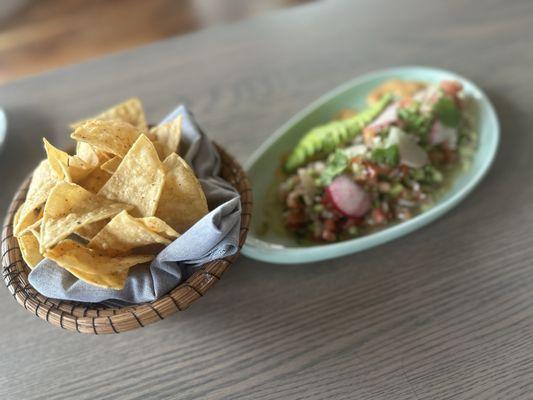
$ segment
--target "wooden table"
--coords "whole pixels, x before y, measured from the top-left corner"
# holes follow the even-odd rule
[[[150,398],[309,399],[529,399],[533,397],[533,161],[533,4],[528,1],[408,1],[364,0],[342,3],[330,1],[269,15],[237,25],[212,29],[178,39],[173,39],[0,87],[0,102],[8,111],[10,126],[8,142],[0,161],[2,189],[0,197],[3,210],[19,181],[43,155],[39,137],[46,136],[59,145],[67,145],[66,123],[100,110],[104,106],[133,95],[141,96],[153,121],[180,102],[188,103],[207,132],[243,161],[278,126],[317,96],[360,73],[392,65],[427,64],[454,70],[474,80],[485,89],[494,102],[502,124],[502,142],[495,165],[480,186],[460,206],[435,223],[398,241],[362,253],[327,262],[298,266],[276,266],[241,258],[219,284],[186,312],[147,328],[116,336],[84,336],[62,331],[32,316],[13,301],[7,290],[0,290],[0,399],[146,399]]]

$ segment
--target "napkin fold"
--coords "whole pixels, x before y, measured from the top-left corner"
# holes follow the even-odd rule
[[[219,155],[214,146],[196,123],[192,114],[184,106],[180,106],[162,120],[161,125],[182,115],[182,127],[180,147],[180,153],[193,169],[201,184],[206,196],[210,212],[174,241],[162,250],[150,264],[137,265],[131,269],[124,288],[120,290],[106,289],[87,284],[74,276],[51,260],[45,258],[30,272],[29,281],[36,290],[47,297],[82,302],[100,302],[108,300],[117,300],[129,303],[138,303],[152,301],[167,293],[188,277],[204,263],[235,254],[238,248],[241,212],[240,194],[227,182],[219,176],[221,163]]]

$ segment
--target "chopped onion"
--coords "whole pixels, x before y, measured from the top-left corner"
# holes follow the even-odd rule
[[[387,147],[394,145],[398,145],[400,156],[400,163],[413,168],[420,168],[428,163],[428,156],[425,150],[417,144],[417,140],[397,127],[391,127],[387,141]]]

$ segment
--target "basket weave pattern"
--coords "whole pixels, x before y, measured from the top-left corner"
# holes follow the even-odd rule
[[[246,238],[251,217],[252,201],[250,184],[240,165],[219,146],[215,144],[220,155],[222,163],[221,176],[237,189],[241,196],[242,212],[239,243],[239,250],[235,255],[204,264],[191,276],[167,294],[154,301],[125,307],[118,307],[108,303],[83,303],[47,298],[36,291],[28,281],[29,268],[23,261],[17,241],[13,234],[13,218],[16,211],[25,199],[31,178],[26,179],[17,191],[9,207],[2,231],[1,249],[2,275],[7,287],[17,302],[29,311],[52,324],[61,328],[82,333],[97,334],[119,333],[142,327],[161,320],[177,311],[182,311],[187,308],[217,282],[237,257]]]

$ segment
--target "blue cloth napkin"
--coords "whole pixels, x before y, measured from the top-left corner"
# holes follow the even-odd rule
[[[238,250],[241,210],[239,194],[231,185],[220,177],[220,157],[213,145],[197,125],[192,115],[183,105],[164,118],[162,124],[182,115],[182,137],[180,145],[180,153],[193,169],[202,185],[211,211],[158,254],[151,264],[139,265],[131,269],[124,288],[120,290],[105,289],[88,284],[80,280],[50,260],[44,259],[30,272],[29,281],[34,288],[42,294],[51,298],[87,302],[100,302],[108,300],[118,300],[130,303],[138,303],[152,301],[164,295],[193,273],[202,264],[216,259],[232,255]]]

